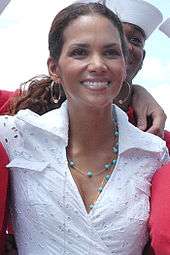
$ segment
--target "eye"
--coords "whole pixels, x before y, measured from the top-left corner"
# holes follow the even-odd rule
[[[116,49],[109,48],[111,49],[106,49],[104,52],[104,56],[106,56],[108,58],[115,58],[122,55],[120,50]]]
[[[133,36],[135,37],[132,37],[128,39],[129,43],[130,43],[138,47],[143,47],[143,42],[140,38]]]
[[[83,48],[76,48],[72,50],[70,54],[71,57],[79,58],[83,58],[83,57],[87,56],[88,52],[87,49]]]

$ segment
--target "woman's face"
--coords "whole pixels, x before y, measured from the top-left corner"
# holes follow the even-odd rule
[[[59,77],[66,94],[69,103],[76,104],[86,104],[90,106],[104,106],[112,103],[114,97],[116,97],[126,76],[125,68],[125,60],[122,51],[119,33],[112,23],[107,18],[97,15],[89,16],[81,16],[73,21],[64,31],[64,44],[57,64],[52,59],[48,61],[50,74],[54,77]]]
[[[131,81],[142,67],[143,61],[145,56],[144,45],[145,41],[145,37],[141,30],[136,26],[132,24],[127,23],[123,23],[123,28],[127,41],[128,45],[129,55],[127,63],[127,80],[130,81]]]

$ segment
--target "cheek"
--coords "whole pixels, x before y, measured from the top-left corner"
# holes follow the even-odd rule
[[[113,75],[113,85],[114,83],[113,89],[115,94],[118,94],[122,86],[122,85],[126,78],[126,65],[124,61],[121,61],[120,63],[115,66],[115,69]]]
[[[136,61],[136,62],[140,64],[143,60],[143,50],[137,48],[137,49],[134,50],[134,54]]]
[[[127,67],[125,61],[121,61],[116,67],[117,67],[117,71],[115,72],[117,76],[117,79],[119,80],[119,84],[120,83],[125,80],[126,76],[126,69]]]
[[[60,69],[61,79],[64,81],[70,82],[79,77],[79,75],[82,69],[82,65],[79,63],[75,62],[71,62],[71,64],[68,60],[67,62],[62,62],[60,65]]]

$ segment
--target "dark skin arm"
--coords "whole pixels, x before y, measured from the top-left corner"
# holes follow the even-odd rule
[[[142,130],[147,132],[152,133],[161,137],[163,137],[163,133],[167,116],[162,108],[153,97],[146,89],[141,86],[137,85],[133,85],[133,95],[131,101],[131,105],[135,111],[136,119],[136,126]]]
[[[151,94],[143,87],[139,85],[130,84],[130,87],[126,86],[128,85],[123,86],[119,94],[114,102],[123,110],[127,112],[129,106],[130,106],[134,109],[135,115],[136,126],[140,129],[147,132],[152,133],[161,137],[163,137],[163,131],[165,126],[166,118],[167,118],[165,113],[161,106],[160,106]],[[119,104],[120,100],[124,100],[123,104]],[[130,92],[129,94],[129,89],[130,88]]]

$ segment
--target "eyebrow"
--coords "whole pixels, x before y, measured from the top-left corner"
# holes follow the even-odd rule
[[[117,43],[112,43],[105,45],[104,48],[106,48],[119,47],[120,49],[120,45]]]
[[[88,48],[89,44],[85,43],[74,43],[76,44],[72,44],[71,47],[77,47]],[[119,44],[117,43],[111,43],[104,45],[104,48],[107,48],[116,47],[114,46],[119,47]]]

